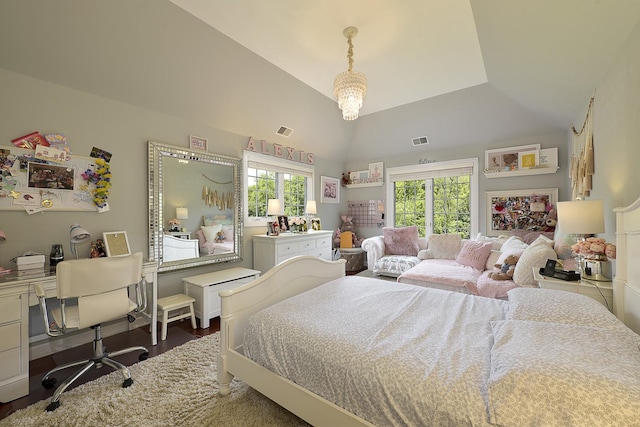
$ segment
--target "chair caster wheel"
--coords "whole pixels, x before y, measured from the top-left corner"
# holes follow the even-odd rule
[[[127,378],[123,383],[122,387],[125,388],[130,387],[133,383],[133,379],[131,378]]]
[[[49,378],[42,380],[42,386],[46,389],[50,389],[56,384],[57,380],[56,378]]]
[[[148,359],[149,355],[149,353],[148,352],[144,352],[139,355],[139,361],[143,361]]]
[[[136,319],[133,315],[129,314],[128,313],[127,318],[129,323],[133,323]]]
[[[47,411],[50,412],[54,411],[56,409],[60,406],[60,402],[58,401],[54,401],[56,402],[51,402],[46,408]]]

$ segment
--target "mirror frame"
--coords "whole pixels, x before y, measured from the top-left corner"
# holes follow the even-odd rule
[[[149,226],[149,258],[158,262],[158,272],[163,272],[202,266],[216,263],[242,261],[243,240],[242,179],[242,159],[200,151],[190,149],[152,141],[148,141],[148,156],[149,180],[148,184],[149,206],[148,216]],[[163,173],[163,160],[167,157],[209,163],[213,165],[229,166],[233,168],[233,185],[234,205],[233,209],[234,225],[234,252],[217,254],[167,262],[162,261],[163,253],[163,225],[165,221],[163,214],[163,185],[164,179],[172,179],[172,177],[165,177]]]

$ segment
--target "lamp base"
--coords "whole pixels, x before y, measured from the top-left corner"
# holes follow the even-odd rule
[[[612,271],[611,262],[608,260],[597,260],[585,258],[583,259],[581,267],[582,273],[581,275],[583,279],[598,281],[612,281]]]

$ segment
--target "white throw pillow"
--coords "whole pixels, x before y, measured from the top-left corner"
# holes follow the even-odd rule
[[[462,242],[462,237],[458,234],[434,234],[429,237],[429,241],[427,251],[427,258],[442,259],[449,259],[454,260],[457,256],[461,248]]]
[[[552,246],[546,242],[540,241],[537,243],[531,245],[523,251],[515,267],[513,278],[513,281],[520,286],[537,286],[537,283],[533,275],[533,268],[537,269],[545,266],[547,259],[557,259],[557,255]]]
[[[529,246],[521,238],[516,236],[512,236],[503,243],[500,250],[504,253],[514,252],[516,250],[520,250],[525,249]]]
[[[217,225],[205,226],[201,226],[201,230],[203,231],[205,238],[207,242],[215,242],[216,237],[217,233],[221,231],[222,229],[222,225],[220,224],[215,224]]]

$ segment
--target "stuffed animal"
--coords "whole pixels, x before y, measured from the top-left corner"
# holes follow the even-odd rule
[[[519,258],[514,255],[507,256],[502,264],[495,264],[495,267],[500,269],[500,271],[490,273],[489,277],[495,280],[511,280],[513,276],[516,264]]]
[[[334,235],[334,247],[340,247],[340,236],[342,232],[349,231],[352,233],[353,243],[353,247],[360,247],[363,240],[356,236],[356,227],[351,216],[345,215],[341,215],[342,224],[339,229],[337,229]]]
[[[223,231],[220,231],[216,234],[215,238],[215,242],[217,242],[219,243],[224,241],[226,236],[225,235]]]

